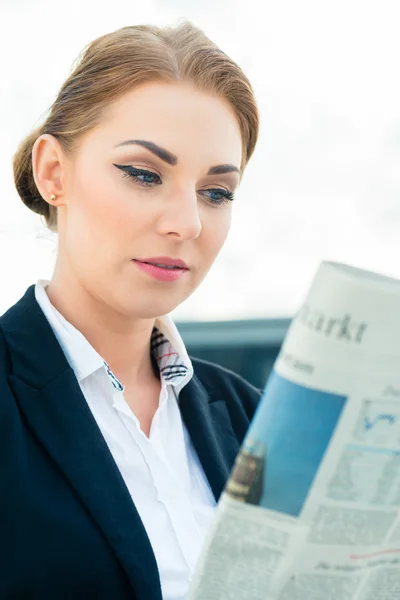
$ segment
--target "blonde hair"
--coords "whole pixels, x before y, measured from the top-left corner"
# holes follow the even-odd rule
[[[14,156],[13,164],[16,189],[22,200],[30,209],[44,217],[47,225],[53,231],[57,231],[57,209],[43,200],[35,184],[32,167],[32,148],[37,138],[43,134],[51,134],[57,138],[65,151],[71,151],[79,136],[100,122],[103,109],[115,99],[140,84],[152,81],[171,82],[183,81],[192,83],[200,89],[217,95],[228,101],[236,114],[241,130],[243,149],[242,170],[251,157],[257,140],[259,127],[259,115],[253,90],[249,81],[238,65],[222,51],[199,29],[187,21],[176,26],[163,28],[146,25],[125,27],[96,39],[84,49],[74,69],[61,88],[44,123],[23,140]]]

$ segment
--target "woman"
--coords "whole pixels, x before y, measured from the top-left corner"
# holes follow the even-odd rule
[[[91,42],[58,95],[44,124],[24,141],[13,159],[17,191],[27,207],[44,216],[50,229],[58,231],[58,253],[52,281],[40,280],[0,318],[0,408],[2,484],[0,494],[1,599],[97,599],[176,600],[184,598],[217,502],[260,396],[259,391],[235,374],[213,364],[190,358],[168,313],[188,297],[202,281],[221,248],[229,231],[234,194],[257,140],[258,116],[252,88],[242,71],[199,30],[187,23],[174,28],[127,27]]]

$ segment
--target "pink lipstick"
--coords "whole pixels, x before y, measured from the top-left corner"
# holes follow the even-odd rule
[[[162,256],[158,257],[154,257],[141,259],[134,259],[133,262],[143,271],[154,278],[160,281],[170,282],[175,281],[184,275],[189,269],[187,265],[180,259],[173,259],[169,257]]]

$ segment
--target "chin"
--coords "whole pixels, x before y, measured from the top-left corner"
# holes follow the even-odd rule
[[[111,305],[121,314],[128,318],[153,319],[167,314],[173,311],[189,297],[193,293],[197,286],[192,285],[195,282],[186,282],[186,285],[182,285],[180,281],[170,284],[159,284],[156,286],[147,286],[142,285],[138,282],[128,282],[128,286],[125,281],[121,286],[116,285],[111,288],[112,295],[109,299]]]
[[[163,301],[160,297],[148,299],[147,301],[138,302],[136,297],[134,305],[132,302],[132,297],[129,297],[124,304],[122,311],[125,315],[133,318],[146,319],[153,319],[167,314],[174,310],[183,300],[175,302],[172,302],[170,298]]]

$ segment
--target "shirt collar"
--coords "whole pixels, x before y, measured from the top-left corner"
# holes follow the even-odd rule
[[[35,296],[38,303],[52,328],[55,335],[64,353],[78,380],[81,381],[101,368],[105,368],[113,386],[121,391],[123,387],[108,365],[78,329],[68,322],[51,303],[45,289],[50,282],[40,278],[35,285]],[[176,326],[169,315],[165,315],[156,319],[151,339],[151,352],[157,363],[161,379],[163,383],[175,386],[177,394],[193,375],[193,367],[182,339]]]

